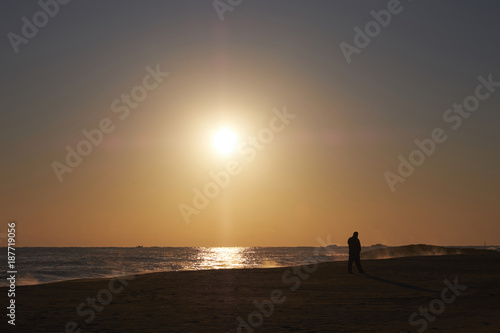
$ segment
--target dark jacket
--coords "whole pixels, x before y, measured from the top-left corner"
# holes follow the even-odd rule
[[[359,239],[354,237],[350,237],[348,240],[349,250],[349,255],[352,256],[359,256],[361,251],[361,245]]]

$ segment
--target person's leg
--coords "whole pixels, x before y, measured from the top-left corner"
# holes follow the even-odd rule
[[[358,256],[357,258],[356,256],[355,263],[359,272],[362,273],[364,272],[361,266],[360,261],[360,257]]]
[[[350,255],[349,257],[348,266],[348,273],[352,273],[352,267],[353,259]]]

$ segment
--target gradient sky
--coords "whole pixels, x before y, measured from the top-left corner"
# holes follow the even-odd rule
[[[362,27],[373,19],[369,12],[387,8],[388,1],[348,1],[246,0],[220,21],[211,1],[108,0],[74,1],[60,7],[59,11],[16,55],[7,37],[8,32],[21,33],[23,15],[30,19],[40,8],[36,1],[4,0],[0,5],[3,42],[1,49],[0,174],[0,221],[17,221],[17,246],[274,246],[317,245],[316,238],[331,235],[332,242],[343,246],[356,229],[363,245],[381,243],[391,245],[415,243],[458,245],[500,244],[500,204],[500,87],[455,131],[443,119],[443,112],[474,92],[480,75],[500,81],[500,47],[498,43],[500,4],[496,1],[401,1],[402,12],[393,16],[391,22],[348,64],[339,46],[342,41],[353,45],[354,26]],[[242,171],[187,225],[179,210],[179,203],[192,204],[193,188],[202,189],[210,179],[209,172],[222,170],[230,158],[218,155],[210,145],[211,133],[222,124],[234,127],[243,140],[267,127],[275,109],[285,108],[297,117],[248,163],[241,162]],[[384,177],[384,171],[397,172],[399,154],[407,157],[416,147],[414,140],[427,138],[435,127],[443,127],[449,138],[392,193]],[[64,163],[67,145],[74,147],[84,138],[81,131],[96,128],[103,117],[111,119],[116,128],[60,183],[51,165],[55,160]],[[170,73],[124,121],[109,108],[114,100],[141,83],[148,65]]]

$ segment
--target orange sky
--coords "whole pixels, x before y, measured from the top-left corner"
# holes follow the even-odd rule
[[[119,15],[111,22],[106,14],[92,9],[96,4],[74,4],[17,55],[7,49],[5,80],[10,79],[3,103],[0,220],[17,222],[17,246],[316,246],[316,238],[331,235],[332,242],[342,246],[356,230],[363,245],[380,243],[391,245],[418,243],[445,245],[499,244],[500,159],[498,152],[500,91],[494,92],[455,132],[443,119],[443,112],[474,92],[480,75],[500,81],[497,49],[491,49],[491,27],[475,27],[467,38],[484,57],[454,52],[462,40],[431,48],[428,39],[408,38],[420,26],[415,18],[427,8],[418,4],[376,40],[351,64],[347,64],[337,44],[352,37],[352,25],[362,23],[370,6],[327,5],[305,13],[300,7],[281,8],[248,3],[239,7],[222,23],[211,7],[190,9],[180,4],[151,8],[127,2],[122,13],[140,13],[131,24]],[[241,140],[247,140],[270,125],[274,109],[285,110],[296,116],[249,161],[237,153],[222,157],[211,145],[213,130],[225,124],[236,129]],[[428,138],[435,127],[443,127],[449,137],[404,183],[398,183],[393,194],[384,177],[384,171],[397,172],[399,155],[408,156],[416,147],[413,140]],[[65,161],[67,145],[75,148],[84,137],[81,131],[94,129],[107,117],[115,127],[71,173],[65,173],[60,183],[51,163]],[[187,223],[179,210],[179,204],[192,205],[194,187],[201,190],[211,179],[209,173],[224,170],[229,160],[238,160],[242,171],[230,178],[230,183]],[[148,66],[170,73],[123,119],[124,111],[114,113],[111,104],[124,93],[130,94],[136,86],[143,85]],[[447,19],[454,28],[468,30],[463,25],[464,7]],[[92,28],[77,15],[85,7],[95,15]],[[440,17],[429,13],[429,32],[440,25]],[[21,17],[25,7],[20,6],[13,15]],[[443,28],[443,39],[455,32]],[[498,25],[488,16],[482,20]]]

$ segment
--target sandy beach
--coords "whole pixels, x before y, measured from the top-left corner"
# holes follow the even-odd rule
[[[430,332],[500,332],[500,253],[493,252],[488,254],[473,254],[411,257],[362,261],[366,274],[346,274],[346,262],[330,262],[295,268],[242,269],[153,273],[115,279],[78,280],[18,287],[16,293],[16,332],[415,332],[424,328]],[[422,314],[415,313],[412,326],[408,321],[412,314],[432,305],[435,313],[429,312],[430,321]],[[6,288],[2,288],[1,293],[6,293]]]

